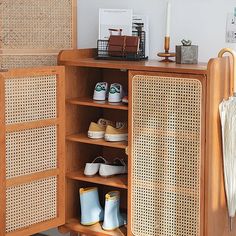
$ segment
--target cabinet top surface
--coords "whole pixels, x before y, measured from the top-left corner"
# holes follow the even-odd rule
[[[97,60],[93,58],[76,58],[67,59],[69,58],[64,59],[63,57],[59,59],[59,65],[76,66],[86,67],[101,68],[120,69],[135,70],[146,71],[173,72],[179,73],[196,74],[207,74],[207,64],[205,63],[193,64],[184,64],[168,63],[160,62],[157,60],[134,61],[126,61],[104,60]]]

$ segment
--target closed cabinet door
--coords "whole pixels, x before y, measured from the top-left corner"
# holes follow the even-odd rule
[[[1,206],[0,211],[0,235],[3,236],[29,235],[63,224],[65,220],[64,198],[65,194],[64,151],[64,67],[49,67],[48,68],[11,70],[0,74],[0,146],[0,178],[1,182],[0,191]]]
[[[203,132],[204,124],[203,119],[204,115],[203,106],[205,77],[179,75],[167,73],[145,73],[131,72],[129,78],[129,85],[131,97],[130,112],[130,130],[130,164],[131,172],[129,178],[131,185],[129,193],[130,205],[130,233],[136,236],[197,236],[202,235],[203,230],[202,223],[204,208],[203,195],[203,162],[204,136]]]

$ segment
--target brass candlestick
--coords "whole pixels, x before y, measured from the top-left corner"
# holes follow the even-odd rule
[[[160,57],[164,57],[166,59],[161,60],[161,62],[173,62],[175,61],[168,58],[172,57],[176,57],[174,56],[177,54],[169,52],[170,46],[170,38],[169,36],[165,36],[164,44],[164,48],[165,52],[158,53],[157,55]]]

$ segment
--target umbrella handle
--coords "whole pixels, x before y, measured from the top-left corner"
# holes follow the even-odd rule
[[[233,50],[229,48],[225,48],[223,49],[219,52],[218,57],[224,57],[222,56],[226,53],[230,53],[232,55],[233,59],[233,85],[232,82],[232,78],[230,81],[230,94],[231,92],[230,96],[236,96],[236,52]]]

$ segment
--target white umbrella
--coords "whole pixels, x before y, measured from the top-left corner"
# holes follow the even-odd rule
[[[230,228],[232,231],[232,219],[236,213],[236,52],[230,49],[226,48],[221,50],[218,57],[222,57],[226,52],[230,53],[233,57],[233,66],[234,74],[233,72],[234,86],[234,94],[227,99],[223,100],[219,106],[220,115],[222,132],[223,159],[224,169],[224,176],[225,188],[227,200],[228,212],[230,219]]]

